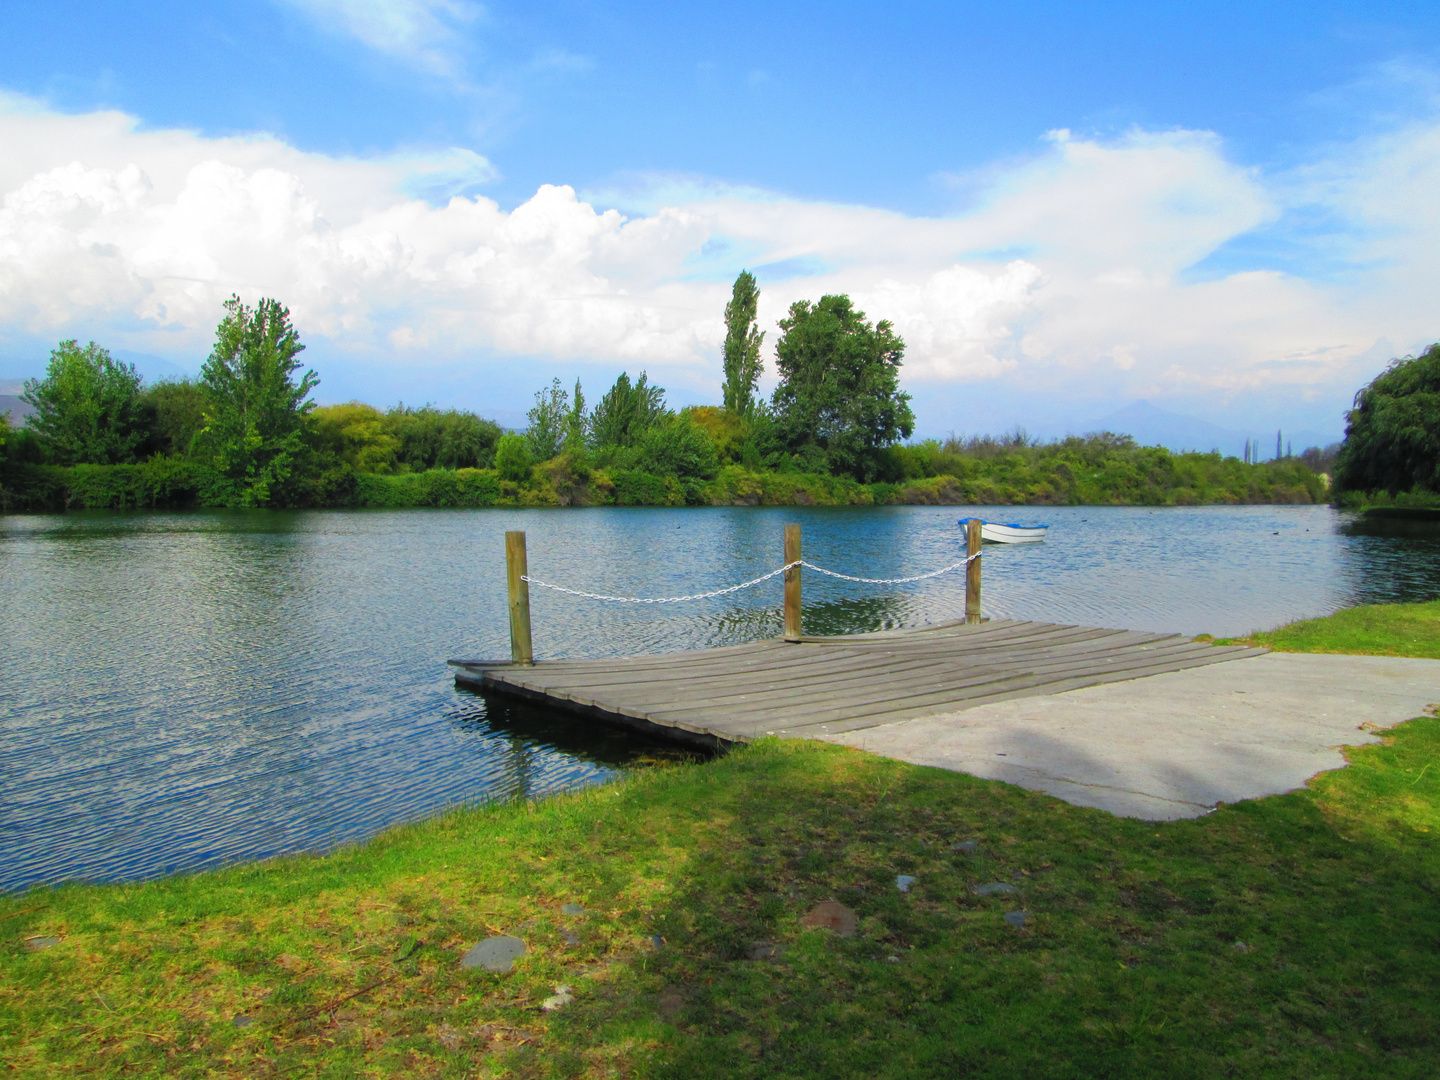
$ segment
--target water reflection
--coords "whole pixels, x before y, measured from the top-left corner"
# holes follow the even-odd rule
[[[957,519],[975,510],[901,508],[779,509],[130,514],[0,517],[0,890],[67,878],[132,879],[343,843],[459,802],[540,794],[598,782],[669,753],[593,722],[456,691],[445,658],[508,655],[502,533],[513,528],[528,532],[531,573],[549,581],[622,596],[688,594],[753,578],[780,564],[782,524],[799,520],[811,562],[866,577],[900,577],[955,562],[964,545]],[[1440,531],[1426,523],[1358,520],[1322,507],[980,509],[981,516],[1051,525],[1046,544],[986,551],[984,604],[987,615],[1184,632],[1243,633],[1357,603],[1440,596]],[[599,657],[730,644],[779,635],[781,584],[777,579],[750,591],[687,605],[599,605],[536,589],[532,594],[536,651],[540,657]],[[961,574],[890,588],[805,574],[805,631],[834,635],[957,619],[965,606]]]
[[[656,741],[626,729],[574,714],[543,708],[512,696],[457,688],[463,704],[448,714],[458,729],[485,737],[505,737],[518,760],[540,749],[554,751],[602,768],[615,771],[650,765],[690,762],[711,756],[700,751]]]
[[[1440,598],[1440,521],[1397,518],[1374,518],[1348,515],[1339,525],[1338,533],[1349,541],[1346,574],[1353,603],[1384,603]]]

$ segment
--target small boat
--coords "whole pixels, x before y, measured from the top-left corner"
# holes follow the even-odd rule
[[[1048,525],[1031,526],[1016,524],[1004,524],[982,521],[982,540],[986,542],[999,543],[1031,543],[1044,541]]]

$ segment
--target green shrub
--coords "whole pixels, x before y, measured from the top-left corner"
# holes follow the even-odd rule
[[[438,470],[396,475],[356,474],[355,505],[370,508],[402,509],[407,508],[476,508],[496,505],[502,494],[499,474],[495,471],[474,469]]]
[[[496,468],[503,479],[516,483],[522,483],[529,479],[532,467],[531,453],[527,440],[522,436],[512,433],[501,436],[496,445],[495,456]]]
[[[675,477],[664,477],[638,470],[622,470],[614,473],[614,491],[616,504],[624,506],[682,506],[686,504],[685,491]]]

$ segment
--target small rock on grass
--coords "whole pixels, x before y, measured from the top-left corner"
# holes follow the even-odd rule
[[[902,893],[909,893],[917,879],[913,876],[909,875],[898,875],[895,880],[897,889]]]
[[[1026,925],[1029,920],[1029,916],[1027,912],[1023,911],[1011,911],[1004,914],[1003,919],[1009,925],[1016,928],[1020,928]]]
[[[950,845],[950,849],[958,853],[967,854],[972,854],[978,850],[979,845],[978,841],[969,840],[971,841],[958,841]]]
[[[575,903],[568,903],[561,906],[561,910],[562,914],[573,916],[577,916],[585,914],[585,909],[582,905]]]
[[[27,949],[31,951],[38,951],[50,948],[60,943],[61,938],[50,936],[40,936],[29,938],[25,940],[24,944]]]
[[[842,937],[853,937],[858,927],[858,917],[854,911],[832,900],[817,903],[802,920],[802,925],[808,928],[821,928],[830,929]]]
[[[975,895],[984,896],[1003,894],[1014,894],[1020,892],[1016,886],[1005,882],[992,882],[975,887],[974,891]]]
[[[747,949],[747,958],[752,961],[775,959],[780,956],[783,948],[780,944],[768,941],[757,941],[751,943]]]
[[[492,972],[503,972],[511,970],[515,959],[525,954],[526,948],[524,941],[517,937],[501,935],[486,939],[472,947],[461,960],[461,967],[469,969],[479,967]]]
[[[566,945],[574,946],[580,944],[580,939],[579,935],[572,931],[563,929],[560,933],[562,940]]]
[[[542,1009],[546,1011],[554,1011],[573,1001],[573,995],[570,987],[563,985],[554,986],[555,994],[545,999],[542,1003]]]
[[[255,1022],[254,1018],[243,1014],[238,1014],[232,1020],[233,1026],[237,1028],[245,1028],[253,1025]]]

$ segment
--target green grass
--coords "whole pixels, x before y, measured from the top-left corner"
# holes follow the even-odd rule
[[[336,852],[136,885],[58,887],[0,899],[0,1054],[14,1077],[806,1077],[1433,1077],[1440,1067],[1440,719],[1427,715],[1401,725],[1301,791],[1223,807],[1203,819],[1157,824],[1116,818],[1002,784],[813,743],[764,741],[710,762],[651,769],[608,787],[532,803],[465,809]],[[1275,648],[1435,657],[1440,602],[1355,609],[1251,638]],[[460,969],[464,949],[496,932],[523,936],[530,950],[506,975]],[[833,897],[859,913],[860,933],[849,940],[801,924],[815,902]],[[1000,880],[1020,887],[1014,895],[976,896],[975,886]],[[575,999],[555,1012],[540,1006],[562,984]],[[779,943],[778,957],[749,959],[755,942]],[[950,849],[960,838],[980,841],[973,855]],[[898,873],[918,879],[908,895],[894,887]],[[1015,928],[1002,916],[1022,909],[1029,921]],[[38,936],[61,940],[39,951],[26,944]]]
[[[720,1077],[1428,1077],[1440,1073],[1440,809],[1440,720],[1424,716],[1399,727],[1387,743],[1353,751],[1354,767],[1320,776],[1307,790],[1226,807],[1203,819],[1162,824],[1123,820],[1004,785],[819,744],[763,742],[708,763],[655,769],[609,787],[528,804],[463,810],[338,852],[138,885],[73,886],[0,899],[0,1053],[14,1076],[339,1077],[589,1076]],[[520,934],[531,949],[508,975],[461,970],[457,960],[468,945],[499,931]],[[832,896],[860,913],[860,934],[847,940],[799,924],[810,905]],[[548,1014],[539,1005],[561,983],[575,990],[574,1003]],[[1019,884],[1018,895],[977,897],[972,887],[996,880]],[[747,960],[754,941],[780,942],[778,959]],[[950,851],[954,839],[980,840],[974,856]],[[32,952],[23,940],[44,934],[62,941]],[[1032,920],[1017,930],[1001,917],[1021,908]],[[918,878],[908,896],[893,885],[900,873]],[[566,902],[583,903],[586,916],[563,916]]]
[[[1271,631],[1254,633],[1243,639],[1229,639],[1221,643],[1248,643],[1288,652],[1365,654],[1440,659],[1440,599],[1422,603],[1369,605],[1346,609],[1327,617],[1297,622]]]

